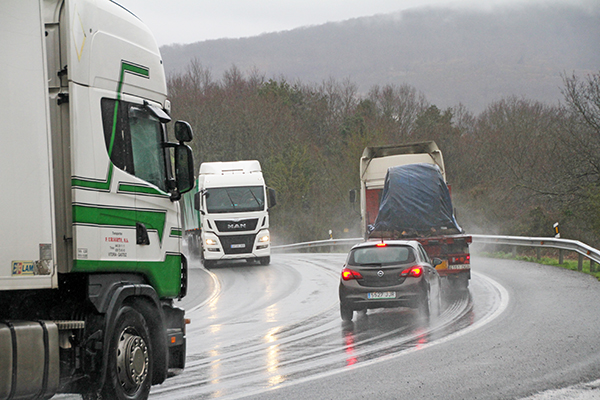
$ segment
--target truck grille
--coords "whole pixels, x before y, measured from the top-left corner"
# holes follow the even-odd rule
[[[251,235],[220,236],[219,238],[223,247],[224,254],[237,254],[252,253],[256,235],[253,234]]]
[[[249,231],[255,230],[258,223],[257,217],[252,219],[234,220],[216,220],[215,222],[217,229],[221,232]]]

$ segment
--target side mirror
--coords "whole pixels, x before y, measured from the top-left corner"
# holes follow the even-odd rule
[[[435,267],[442,264],[443,262],[442,260],[438,258],[434,258],[432,261],[434,267]]]
[[[193,154],[191,148],[184,144],[175,145],[175,177],[176,179],[178,192],[181,194],[185,193],[193,189],[195,181],[194,176]]]
[[[271,188],[267,188],[268,194],[268,208],[274,207],[277,203],[276,198],[276,192],[275,190]]]
[[[205,192],[196,192],[194,196],[194,209],[198,211],[203,215],[205,215],[205,213],[202,208],[202,201],[203,193]]]
[[[357,190],[355,189],[353,189],[349,191],[349,201],[352,205],[353,204],[356,202],[357,194]]]
[[[175,137],[180,143],[189,142],[193,140],[193,134],[191,126],[188,122],[182,121],[176,121],[174,128],[175,133]]]

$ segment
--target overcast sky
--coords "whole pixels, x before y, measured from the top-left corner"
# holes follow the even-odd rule
[[[599,0],[170,0],[114,0],[131,11],[147,24],[154,34],[159,46],[176,43],[184,44],[213,39],[246,37],[259,35],[265,33],[289,30],[304,26],[317,25],[332,21],[341,21],[358,17],[394,12],[421,6],[431,6],[474,7],[490,9],[499,5],[513,5],[527,3],[587,3]]]

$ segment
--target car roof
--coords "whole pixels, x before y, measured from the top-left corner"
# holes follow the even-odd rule
[[[377,247],[378,244],[384,243],[388,245],[399,245],[408,246],[417,249],[419,245],[419,242],[415,240],[371,240],[369,241],[363,242],[355,245],[350,249],[353,250],[357,248],[372,247]]]

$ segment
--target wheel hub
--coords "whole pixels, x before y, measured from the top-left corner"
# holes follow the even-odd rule
[[[119,339],[119,343],[117,351],[117,369],[120,383],[123,388],[128,391],[135,391],[140,387],[147,377],[149,359],[147,346],[143,338],[128,330],[124,330]]]

